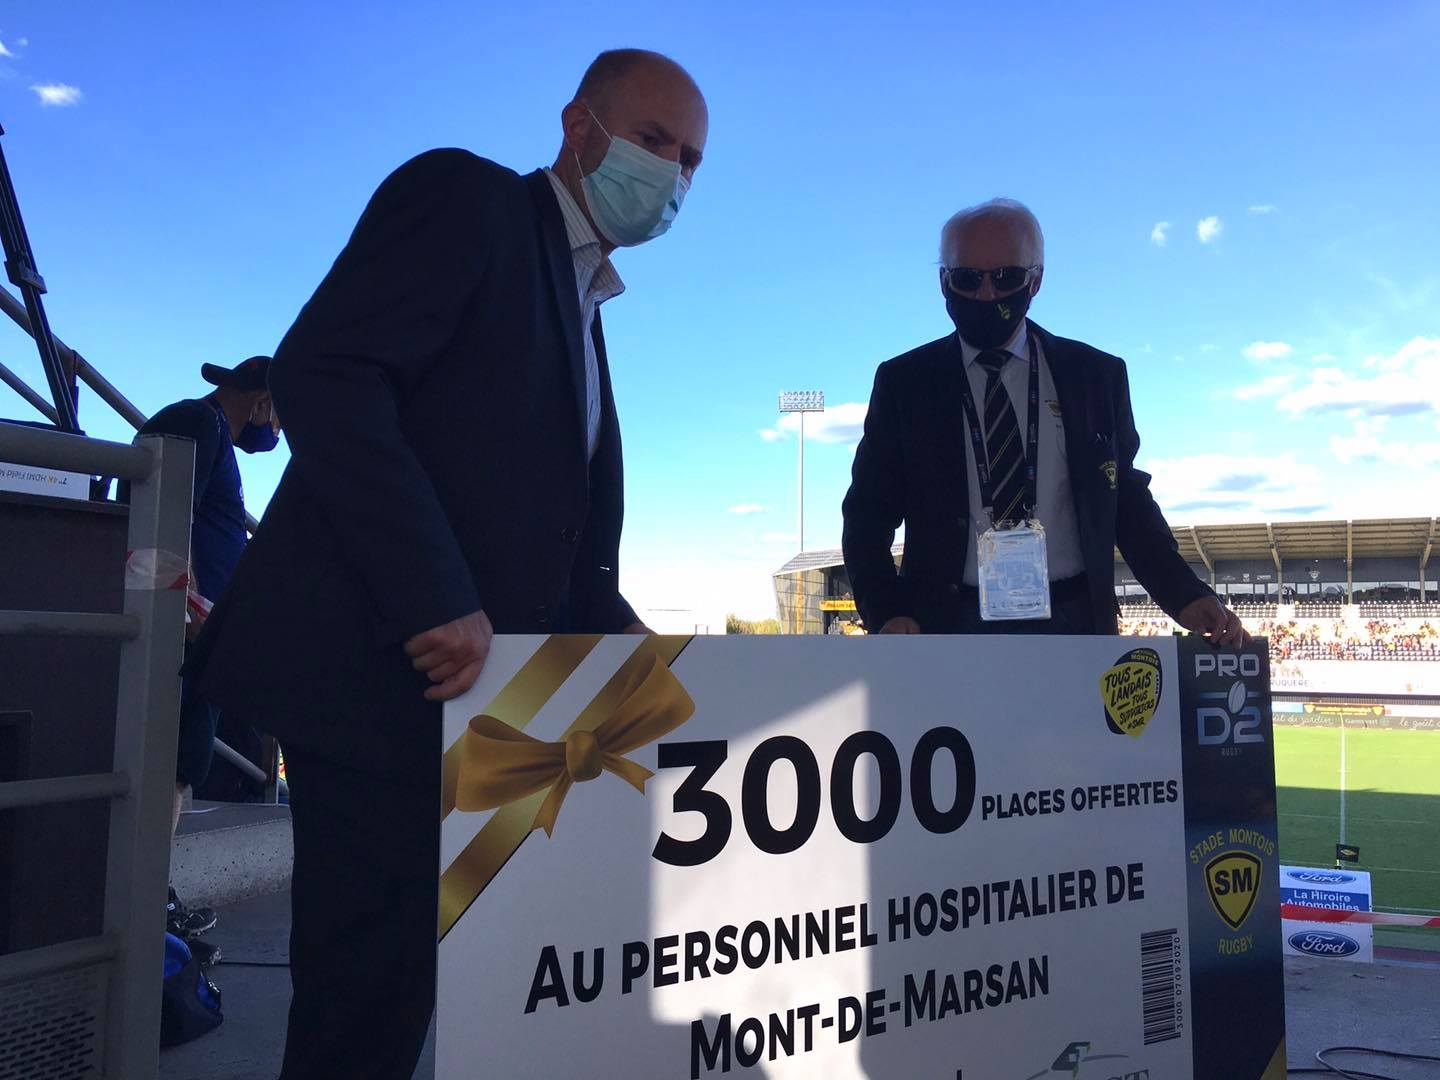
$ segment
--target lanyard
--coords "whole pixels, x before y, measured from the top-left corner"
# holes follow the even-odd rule
[[[1027,513],[1033,513],[1037,501],[1039,366],[1035,339],[1032,332],[1028,339],[1029,371],[1025,465],[1026,473],[1026,489],[1024,504]],[[984,432],[979,420],[968,373],[964,368],[962,358],[961,382],[963,403],[970,434],[982,504],[994,528],[994,496]],[[1008,394],[1002,382],[999,390]]]

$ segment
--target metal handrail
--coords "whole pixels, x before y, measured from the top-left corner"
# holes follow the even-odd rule
[[[120,943],[111,935],[101,935],[69,942],[24,950],[0,956],[0,980],[18,981],[46,974],[113,960],[120,950]]]
[[[0,636],[76,637],[127,640],[137,638],[141,629],[140,621],[133,616],[116,613],[61,612],[16,610],[0,610]]]
[[[4,364],[0,364],[0,380],[5,383],[52,423],[58,425],[58,414],[52,405],[30,387]]]
[[[130,790],[129,777],[121,772],[58,777],[0,783],[0,810],[118,797],[128,794]]]
[[[185,593],[150,582],[124,589],[124,613],[0,612],[0,633],[63,634],[119,638],[120,647],[112,772],[0,783],[0,810],[94,799],[110,799],[102,937],[0,957],[0,982],[31,979],[85,965],[105,963],[102,1055],[97,1063],[102,1075],[130,1078],[155,1075],[158,1068],[160,986],[163,970],[164,897],[170,857],[169,829],[174,795],[174,763],[177,746]],[[132,446],[0,423],[0,456],[17,464],[123,476],[133,481],[127,523],[127,549],[169,551],[188,562],[194,446],[190,440],[145,435]]]
[[[73,367],[78,377],[88,385],[100,398],[138,431],[147,421],[146,415],[127,398],[86,359],[57,336],[51,334],[61,358]],[[23,304],[6,289],[0,285],[0,311],[11,317],[16,324],[33,336],[30,320]],[[22,397],[40,396],[15,376],[20,385],[11,384]],[[247,531],[252,534],[258,529],[258,520],[246,511],[245,522]],[[35,406],[54,423],[57,417],[52,407]],[[113,472],[104,472],[103,475],[120,475]]]
[[[150,475],[153,465],[151,452],[139,445],[104,441],[42,428],[0,423],[0,460],[28,466],[110,476],[132,481],[142,480]]]

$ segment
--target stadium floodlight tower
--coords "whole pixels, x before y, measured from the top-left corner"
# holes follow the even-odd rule
[[[799,458],[798,481],[798,528],[799,550],[802,554],[805,550],[804,535],[804,462],[805,414],[812,412],[824,412],[825,406],[823,390],[781,392],[779,396],[779,410],[782,414],[795,413],[799,414]]]

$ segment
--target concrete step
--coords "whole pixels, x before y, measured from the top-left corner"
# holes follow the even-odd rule
[[[172,854],[170,879],[180,897],[190,905],[220,906],[287,890],[291,879],[293,838],[288,806],[268,804],[197,803],[182,813]]]

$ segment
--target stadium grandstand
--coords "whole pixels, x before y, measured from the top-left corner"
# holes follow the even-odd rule
[[[1172,530],[1181,555],[1244,620],[1251,632],[1271,639],[1272,659],[1355,660],[1440,660],[1440,590],[1430,563],[1440,532],[1434,516],[1341,521],[1298,521],[1178,526]],[[863,633],[840,550],[803,552],[775,572],[774,583],[782,631],[789,633]],[[1113,585],[1125,634],[1171,633],[1178,629],[1149,597],[1116,550]],[[903,543],[892,549],[898,565],[903,558]]]

